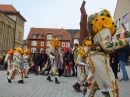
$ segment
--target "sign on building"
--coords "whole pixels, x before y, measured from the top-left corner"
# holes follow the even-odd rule
[[[127,12],[127,13],[123,15],[122,20],[122,22],[125,26],[127,31],[129,31],[129,12]],[[124,33],[124,30],[122,26],[122,33]]]

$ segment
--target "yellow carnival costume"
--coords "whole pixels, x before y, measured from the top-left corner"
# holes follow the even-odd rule
[[[21,79],[21,71],[18,69],[20,68],[21,56],[23,52],[23,50],[19,47],[17,47],[14,51],[13,59],[12,66],[12,67],[9,74],[8,78],[8,82],[11,83],[11,80],[15,78],[15,75],[19,76],[18,77],[18,82],[20,83],[24,83]]]
[[[56,58],[58,55],[58,58],[62,64],[63,62],[60,46],[60,42],[57,37],[55,37],[50,41],[50,45],[49,49],[47,53],[50,59],[51,63],[51,71],[50,69],[49,74],[47,78],[48,81],[53,81],[51,79],[51,75],[55,76],[55,83],[58,84],[60,83],[57,78],[58,76],[58,72]],[[48,63],[49,62],[45,63],[48,64]]]
[[[87,54],[89,58],[88,62],[90,65],[91,72],[88,73],[87,83],[88,82],[93,79],[91,78],[94,77],[98,85],[98,86],[102,92],[105,97],[119,97],[118,86],[114,75],[112,70],[110,66],[109,59],[109,53],[113,52],[116,49],[122,48],[123,47],[127,45],[128,45],[128,41],[130,41],[130,38],[120,39],[122,40],[117,40],[117,42],[112,42],[112,38],[111,38],[114,33],[115,33],[116,29],[116,25],[114,21],[111,16],[110,12],[109,11],[105,9],[100,12],[93,15],[90,15],[89,19],[92,19],[87,21],[89,21],[88,25],[92,25],[88,27],[89,31],[93,32],[90,34],[93,35],[93,46],[92,44],[91,48]],[[91,87],[91,91],[86,93],[86,97],[92,97],[91,92],[92,91],[94,90],[94,87]]]
[[[78,71],[79,75],[78,73],[78,78],[77,82],[73,85],[74,90],[77,92],[82,92],[82,89],[81,91],[80,87],[85,81],[87,77],[86,71],[87,67],[86,60],[85,62],[86,58],[86,54],[85,51],[83,47],[79,46],[77,50],[77,56],[78,54],[77,59],[76,61],[75,61],[78,67]]]
[[[9,49],[11,50],[8,50],[6,56],[4,60],[5,64],[6,62],[8,66],[7,71],[7,75],[9,75],[10,70],[11,70],[13,58],[13,49]]]
[[[28,52],[30,51],[27,50],[23,50],[24,54],[23,59],[24,57],[24,62],[25,66],[24,64],[25,68],[24,66],[25,70],[25,73],[24,74],[25,78],[28,78],[28,74],[29,66],[29,61],[28,63],[29,59],[29,55]]]

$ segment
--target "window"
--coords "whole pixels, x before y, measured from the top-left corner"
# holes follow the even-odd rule
[[[41,44],[41,46],[44,46],[44,41],[42,41]]]
[[[63,37],[60,35],[58,35],[58,39],[61,39]]]
[[[79,44],[79,39],[74,39],[73,42],[74,45],[76,43]]]
[[[52,39],[52,35],[47,35],[47,40],[51,40]]]
[[[31,46],[37,46],[37,41],[32,41],[31,44]]]
[[[50,42],[47,42],[47,46],[50,46]]]
[[[38,39],[42,39],[42,35],[38,35]]]
[[[117,29],[121,28],[120,27],[120,20],[119,18],[116,22]]]
[[[31,48],[31,52],[34,53],[36,52],[36,48]]]
[[[68,42],[66,42],[66,47],[70,47],[70,43]]]
[[[62,47],[65,47],[65,42],[62,42]]]
[[[34,33],[33,38],[36,38],[36,35]]]

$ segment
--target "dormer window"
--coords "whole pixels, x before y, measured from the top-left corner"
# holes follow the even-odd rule
[[[33,34],[33,38],[36,38],[36,36],[37,35]]]
[[[38,39],[42,39],[42,35],[38,35]]]
[[[52,39],[52,35],[48,34],[50,35],[47,35],[47,40],[51,40]]]
[[[61,39],[63,37],[60,35],[58,35],[58,39]]]

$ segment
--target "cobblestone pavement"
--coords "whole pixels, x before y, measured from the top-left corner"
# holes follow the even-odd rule
[[[16,77],[15,80],[13,80],[11,84],[7,82],[7,78],[6,71],[0,71],[0,97],[81,97],[81,93],[77,93],[73,90],[72,86],[76,81],[77,78],[73,77],[67,77],[69,78],[63,77],[58,78],[60,82],[60,84],[58,85],[53,82],[49,82],[46,80],[47,76],[45,76],[30,74],[28,79],[25,79],[25,83],[23,84],[18,84],[17,79]],[[121,97],[130,97],[130,81],[124,82],[119,82],[119,80],[117,80],[118,84],[119,84],[120,96]],[[101,91],[97,91],[95,97],[103,97],[100,92]],[[126,66],[129,76],[130,79],[130,66]],[[119,72],[118,76],[120,80],[122,76],[122,74],[123,73]],[[53,76],[52,79],[54,80]]]

